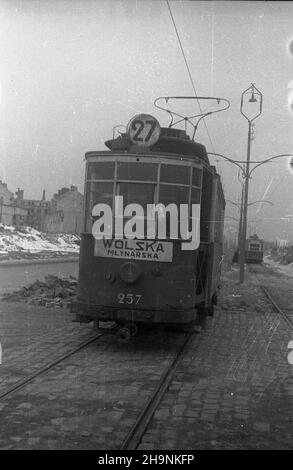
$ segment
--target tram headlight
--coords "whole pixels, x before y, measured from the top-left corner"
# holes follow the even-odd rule
[[[141,271],[138,265],[135,263],[128,262],[128,263],[123,264],[120,269],[120,276],[123,281],[130,284],[136,282],[140,276],[141,275]]]

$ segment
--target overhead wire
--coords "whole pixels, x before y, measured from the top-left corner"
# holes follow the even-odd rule
[[[171,18],[176,34],[179,44],[183,57],[187,70],[188,74],[194,93],[195,97],[198,98],[198,96],[194,82],[187,60],[184,50],[176,24],[169,2],[169,0],[166,0],[166,1]],[[205,118],[203,118],[203,120],[209,140],[215,154],[215,151],[213,143],[211,137]],[[200,103],[197,99],[198,106],[201,113],[203,113],[203,111]]]

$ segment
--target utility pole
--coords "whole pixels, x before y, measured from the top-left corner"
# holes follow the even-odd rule
[[[254,84],[250,84],[252,85],[242,93],[241,98],[241,104],[240,109],[241,113],[245,118],[248,122],[248,134],[247,153],[245,175],[244,191],[243,214],[243,221],[241,233],[241,238],[239,258],[240,265],[239,276],[239,281],[241,285],[244,280],[245,256],[247,225],[248,192],[249,188],[250,168],[251,138],[251,134],[252,124],[255,119],[261,115],[262,111],[262,93],[256,88]],[[251,103],[259,103],[259,108],[258,113],[252,117],[247,116],[244,111],[244,98],[247,94],[251,94],[251,97],[248,102]],[[258,98],[257,100],[256,95]]]
[[[243,209],[243,205],[244,189],[244,185],[242,184],[241,198],[240,209],[239,227],[238,232],[238,242],[237,246],[238,252],[238,258],[240,255],[241,235],[242,231],[242,227]]]

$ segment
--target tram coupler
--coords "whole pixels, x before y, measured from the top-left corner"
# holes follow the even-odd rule
[[[138,327],[136,323],[132,322],[128,322],[121,326],[118,330],[116,334],[116,335],[118,342],[123,343],[128,343],[131,337],[135,336],[136,335],[138,331]]]
[[[122,328],[119,328],[116,334],[116,337],[119,343],[128,343],[131,337],[131,334],[129,329],[125,327],[120,327]]]

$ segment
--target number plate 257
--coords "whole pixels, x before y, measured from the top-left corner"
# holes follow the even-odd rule
[[[140,301],[142,297],[142,295],[136,294],[132,294],[118,293],[117,295],[117,299],[119,304],[133,304],[137,305]]]

